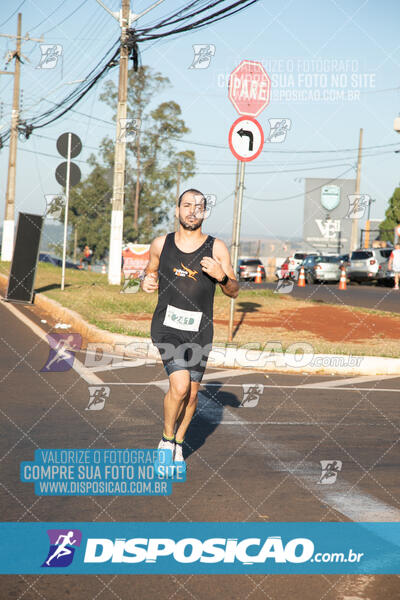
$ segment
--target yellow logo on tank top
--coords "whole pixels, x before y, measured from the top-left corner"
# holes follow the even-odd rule
[[[173,270],[176,276],[183,277],[187,277],[197,281],[196,277],[195,276],[198,272],[187,267],[182,263],[181,262],[182,269],[177,268],[173,268]]]

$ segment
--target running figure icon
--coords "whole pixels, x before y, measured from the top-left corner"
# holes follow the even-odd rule
[[[73,531],[69,531],[67,535],[60,535],[55,543],[57,547],[55,551],[48,559],[45,564],[49,566],[51,561],[55,558],[60,558],[66,555],[72,554],[72,550],[65,546],[74,544],[78,541],[75,539],[71,539],[74,535]],[[61,538],[63,541],[60,543]]]

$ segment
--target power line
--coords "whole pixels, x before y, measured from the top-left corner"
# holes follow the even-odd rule
[[[67,20],[72,16],[86,4],[88,0],[83,0],[79,6],[75,8],[72,12],[63,19],[56,25],[51,28],[45,32],[44,31],[44,35],[52,31],[60,26]]]
[[[11,20],[12,17],[18,12],[25,2],[27,0],[22,0],[22,2],[20,4],[13,12],[4,22],[0,24],[0,27],[2,27]]]
[[[30,31],[32,31],[36,29],[53,16],[65,2],[67,0],[61,0],[60,4],[47,16],[40,22],[32,28],[30,28]]]
[[[277,202],[282,201],[289,200],[305,196],[303,191],[302,193],[286,197],[270,199],[264,199],[252,197],[245,195],[248,199],[256,201],[273,202]],[[355,168],[351,167],[334,178],[328,181],[326,181],[321,185],[314,188],[307,192],[310,193],[317,190],[322,188],[323,186],[328,185],[333,182],[339,179]]]

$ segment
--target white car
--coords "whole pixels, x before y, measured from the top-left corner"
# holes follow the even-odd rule
[[[289,257],[289,271],[293,271],[295,270],[297,266],[299,266],[306,257],[309,254],[305,252],[297,252],[290,256]]]
[[[313,253],[303,252],[297,252],[293,254],[295,255],[289,257],[288,269],[290,276],[296,275],[295,274],[296,270],[303,262],[306,257],[313,256],[318,256],[318,253],[314,252]]]

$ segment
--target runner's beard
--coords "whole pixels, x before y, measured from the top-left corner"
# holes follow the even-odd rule
[[[202,225],[203,219],[198,219],[191,224],[187,222],[186,222],[180,217],[179,216],[179,221],[182,226],[184,229],[193,231],[199,229]]]

